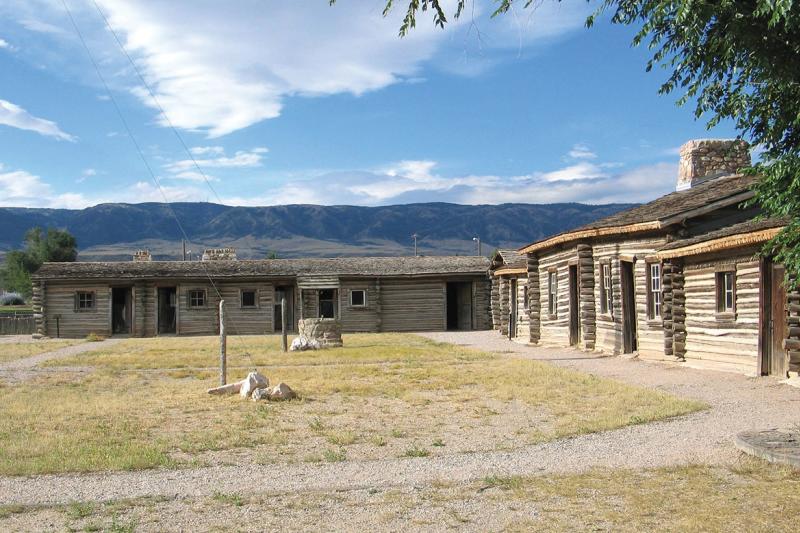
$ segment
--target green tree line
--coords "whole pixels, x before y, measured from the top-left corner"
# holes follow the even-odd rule
[[[44,230],[36,226],[26,232],[24,246],[21,250],[11,250],[6,255],[4,264],[0,270],[0,286],[8,291],[17,292],[29,297],[32,291],[31,276],[44,262],[71,262],[76,260],[78,252],[76,239],[68,231],[51,228]]]

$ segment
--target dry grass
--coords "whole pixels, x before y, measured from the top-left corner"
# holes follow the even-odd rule
[[[0,344],[0,363],[28,357],[82,343],[82,340],[40,340],[40,341],[17,343],[4,343]]]
[[[23,386],[0,387],[0,474],[19,475],[51,472],[132,469],[200,462],[216,464],[242,460],[226,450],[251,449],[250,459],[261,463],[303,461],[310,457],[330,461],[410,456],[468,452],[476,449],[501,449],[681,415],[703,408],[703,404],[533,361],[507,359],[454,346],[434,343],[413,335],[346,335],[346,348],[313,353],[285,354],[278,351],[276,338],[247,338],[262,370],[273,382],[284,381],[297,390],[302,400],[283,403],[244,402],[238,397],[210,397],[203,391],[216,383],[216,372],[191,366],[205,367],[215,359],[213,338],[186,338],[131,340],[101,351],[82,354],[57,364],[95,367],[94,373],[80,379],[70,374],[43,376]],[[248,369],[230,372],[237,377]],[[448,445],[426,446],[436,442]]]
[[[51,507],[0,506],[0,529],[120,530],[127,525],[157,531],[179,524],[188,528],[229,530],[233,524],[241,524],[242,517],[266,530],[290,523],[298,530],[340,530],[343,518],[351,529],[396,531],[412,525],[437,529],[478,529],[486,531],[637,531],[726,532],[731,531],[796,532],[797,520],[793,512],[800,502],[800,472],[746,457],[732,467],[688,466],[637,471],[619,470],[595,470],[584,474],[519,478],[494,477],[477,483],[455,484],[441,482],[426,486],[336,492],[300,492],[292,494],[215,493],[208,497],[177,500],[170,498],[145,498]]]

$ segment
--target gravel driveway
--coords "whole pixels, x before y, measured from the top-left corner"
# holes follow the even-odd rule
[[[494,332],[466,332],[462,333],[431,333],[424,336],[439,341],[468,345],[482,350],[499,352],[506,356],[541,360],[629,383],[702,400],[710,404],[712,409],[676,419],[519,448],[509,452],[492,452],[328,464],[294,464],[227,466],[188,469],[89,474],[49,475],[22,478],[0,477],[0,501],[7,503],[46,504],[152,496],[181,497],[204,496],[219,492],[256,491],[266,493],[343,490],[426,485],[441,480],[456,482],[479,479],[489,475],[528,475],[546,473],[580,472],[593,467],[623,467],[636,469],[690,463],[722,464],[735,460],[739,456],[733,445],[733,436],[743,430],[793,426],[800,421],[800,390],[779,383],[771,378],[750,378],[735,374],[676,367],[619,358],[600,357],[571,350],[527,347],[504,340]],[[243,480],[259,479],[257,486]]]
[[[51,371],[47,369],[35,368],[40,363],[51,360],[67,358],[72,356],[105,348],[115,344],[121,341],[121,339],[107,339],[102,341],[78,344],[38,354],[33,356],[0,363],[0,380],[8,382],[16,382],[28,380],[37,373]],[[24,342],[28,342],[29,336],[25,336]],[[33,342],[43,342],[41,341],[30,341]]]

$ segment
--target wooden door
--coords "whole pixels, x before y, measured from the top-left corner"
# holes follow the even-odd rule
[[[784,348],[783,341],[787,338],[786,303],[786,289],[784,284],[785,274],[785,267],[771,262],[766,265],[768,270],[767,283],[767,301],[762,309],[767,314],[766,327],[767,325],[766,348],[767,359],[764,365],[767,374],[785,377],[788,370],[788,355]]]
[[[464,282],[459,285],[458,294],[458,329],[464,331],[472,330],[472,283],[468,282]]]
[[[509,309],[510,307],[509,326],[509,338],[516,338],[518,311],[518,280],[515,278],[510,280]]]
[[[569,265],[569,341],[571,346],[575,346],[579,344],[580,340],[579,294],[579,288],[578,269],[577,265]]]
[[[620,261],[621,290],[622,304],[623,336],[623,349],[624,353],[633,353],[638,350],[637,325],[635,294],[634,272],[633,263],[629,261]]]

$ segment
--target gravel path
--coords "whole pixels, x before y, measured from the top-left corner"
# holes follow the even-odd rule
[[[224,466],[167,471],[163,470],[95,474],[51,475],[22,478],[0,477],[0,501],[5,503],[48,504],[160,495],[170,497],[206,496],[218,492],[247,492],[282,493],[317,490],[324,491],[423,485],[442,480],[460,482],[479,479],[489,475],[529,475],[545,473],[579,472],[594,467],[623,467],[636,469],[690,463],[718,464],[731,462],[739,456],[732,442],[734,435],[744,430],[791,426],[800,421],[800,390],[780,384],[771,378],[750,378],[735,374],[690,369],[618,358],[602,358],[572,350],[527,347],[499,338],[495,332],[427,333],[428,338],[502,353],[507,356],[545,360],[554,364],[706,401],[712,406],[710,410],[675,419],[520,448],[509,452],[489,452],[421,458],[410,458],[328,464],[295,464]],[[258,488],[252,484],[251,479],[259,479]]]
[[[51,360],[67,358],[79,354],[97,350],[111,346],[121,341],[121,339],[107,339],[102,341],[78,344],[24,358],[14,360],[3,363],[0,363],[0,380],[11,382],[15,382],[24,381],[31,378],[38,372],[45,372],[49,370],[45,369],[35,369],[36,366],[43,362]]]

